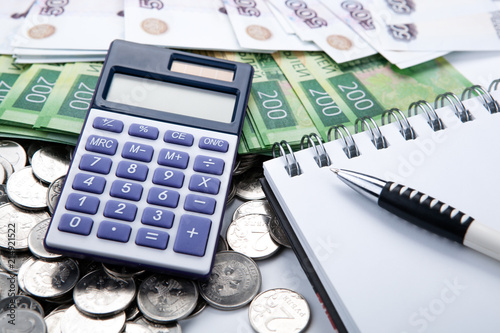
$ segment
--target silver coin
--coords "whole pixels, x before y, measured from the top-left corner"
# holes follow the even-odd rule
[[[29,166],[13,173],[7,181],[7,186],[6,188],[8,197],[13,203],[22,208],[29,209],[42,209],[47,207],[47,195],[48,187],[44,185],[38,180],[34,176],[32,172],[32,168]]]
[[[37,260],[29,266],[24,274],[24,286],[29,293],[37,297],[52,298],[61,296],[71,291],[78,281],[79,273],[79,269],[77,264],[73,259],[67,258],[49,262],[41,260]]]
[[[9,312],[0,313],[0,332],[39,333],[47,333],[47,328],[43,318],[38,312],[26,309],[17,309],[12,317]]]
[[[135,323],[126,322],[125,329],[123,332],[124,333],[153,333],[148,327]]]
[[[0,254],[0,263],[2,267],[8,272],[13,273],[17,275],[20,267],[26,261],[33,256],[29,251],[8,251],[2,250]]]
[[[266,259],[277,252],[280,246],[274,242],[270,236],[268,224],[270,220],[269,216],[257,214],[248,214],[250,215],[245,215],[233,221],[229,226],[227,230],[226,238],[229,245],[232,250],[242,253],[256,260]]]
[[[240,253],[232,251],[224,251],[216,254],[213,268],[208,281],[199,281],[200,293],[210,306],[223,310],[231,310],[240,308],[251,302],[260,290],[262,280],[260,271],[256,263],[250,258]]]
[[[28,249],[28,239],[29,233],[34,226],[43,220],[49,217],[48,213],[44,212],[35,212],[23,210],[10,203],[0,206],[0,247],[10,251],[14,250],[19,251]]]
[[[64,315],[66,310],[54,310],[48,315],[44,318],[45,322],[47,326],[47,333],[61,333],[61,327],[60,323],[62,318]]]
[[[162,324],[156,323],[149,321],[143,317],[140,317],[133,322],[135,323],[148,328],[152,333],[182,333],[182,330],[180,324],[176,322],[171,322]]]
[[[4,272],[0,272],[0,299],[3,299],[9,297],[14,296],[18,294],[19,286],[18,287],[17,277],[13,274]]]
[[[67,174],[70,162],[69,154],[67,150],[59,146],[44,146],[33,155],[31,164],[33,169],[33,174],[39,179],[46,183],[51,183],[58,178]]]
[[[49,252],[45,248],[43,244],[46,232],[50,223],[50,218],[49,218],[42,221],[33,227],[29,234],[28,238],[28,242],[29,248],[32,253],[39,258],[47,260],[57,259],[62,257],[63,255]]]
[[[61,333],[117,333],[122,332],[125,325],[125,313],[123,312],[110,317],[98,318],[87,316],[82,313],[74,305],[69,308],[66,311],[60,322],[61,329]]]
[[[252,326],[258,333],[295,333],[304,332],[310,320],[310,309],[308,304],[303,296],[289,289],[278,288],[263,292],[256,296],[249,307],[249,319]]]
[[[252,200],[242,204],[234,211],[233,216],[233,220],[235,220],[242,216],[252,214],[260,214],[270,216],[274,216],[274,213],[271,208],[267,200]]]
[[[277,243],[288,248],[292,248],[289,240],[285,233],[285,232],[275,215],[270,220],[269,224],[269,228],[270,234],[273,240]]]
[[[236,184],[236,196],[244,200],[255,200],[264,199],[265,197],[262,187],[258,178],[262,177],[262,174],[257,172],[251,172],[248,176],[244,178]]]
[[[134,299],[136,294],[136,286],[133,278],[116,278],[111,276],[102,269],[90,273],[86,275],[78,281],[73,292],[73,297],[75,304],[80,311],[88,315],[102,316],[111,315],[124,311]]]
[[[58,178],[51,183],[48,188],[47,197],[47,205],[50,213],[53,214],[61,193],[63,185],[65,180],[65,176],[63,176]]]
[[[18,296],[13,296],[5,298],[0,301],[0,312],[11,312],[12,314],[13,310],[22,309],[26,309],[38,312],[44,317],[44,312],[43,308],[39,302],[34,299],[30,297],[21,295],[16,295]]]
[[[207,303],[205,299],[200,295],[199,296],[197,302],[197,304],[195,308],[185,319],[189,319],[196,316],[202,312],[207,306]]]
[[[5,172],[5,180],[9,178],[12,174],[14,171],[14,169],[12,165],[7,159],[2,156],[0,156],[0,164],[3,168]]]
[[[140,310],[146,318],[155,322],[162,323],[182,319],[188,316],[193,311],[196,306],[199,293],[196,284],[192,281],[187,279],[158,274],[154,274],[142,282],[139,289],[137,299],[137,303]]]
[[[27,159],[25,150],[21,145],[16,142],[8,140],[0,140],[0,155],[7,159],[13,167],[15,171],[17,171],[25,167]]]
[[[25,274],[28,269],[36,260],[34,256],[33,256],[23,263],[19,269],[17,277],[18,277],[18,284],[20,289],[24,292],[28,294],[30,293],[28,292],[27,292],[24,284],[24,280]]]

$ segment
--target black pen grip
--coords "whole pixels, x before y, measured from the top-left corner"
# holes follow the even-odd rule
[[[383,208],[402,218],[407,220],[418,226],[462,244],[469,225],[475,220],[473,218],[454,208],[434,198],[410,188],[392,182],[388,182],[383,189],[378,200],[378,204]]]

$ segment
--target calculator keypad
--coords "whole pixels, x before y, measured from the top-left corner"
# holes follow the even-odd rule
[[[221,224],[224,205],[238,138],[232,135],[221,133],[219,138],[210,131],[149,120],[139,121],[137,117],[119,115],[119,119],[110,116],[108,112],[93,109],[89,113],[86,129],[88,134],[82,137],[67,178],[54,219],[57,229],[66,235],[72,234],[83,239],[68,240],[65,246],[69,251],[139,263],[145,261],[148,265],[175,271],[193,271],[193,275],[207,274],[212,261]],[[203,265],[199,264],[194,258],[202,259]],[[204,273],[196,266],[205,266]],[[151,263],[157,255],[157,263]]]

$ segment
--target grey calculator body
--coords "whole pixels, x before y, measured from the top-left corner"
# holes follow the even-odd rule
[[[66,178],[60,197],[45,238],[45,246],[48,250],[73,256],[93,258],[102,261],[144,267],[168,273],[197,278],[208,276],[212,267],[248,99],[254,69],[249,65],[151,46],[116,40],[111,45]]]

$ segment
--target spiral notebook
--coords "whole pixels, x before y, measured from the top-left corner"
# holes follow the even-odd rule
[[[293,244],[294,249],[336,328],[340,331],[357,332],[500,332],[500,262],[406,222],[377,206],[341,182],[327,166],[319,167],[318,162],[340,168],[349,169],[407,185],[445,202],[493,228],[500,229],[500,217],[498,213],[500,180],[500,114],[494,110],[500,100],[500,89],[488,95],[465,94],[464,110],[459,102],[440,105],[435,109],[423,103],[414,104],[414,109],[425,111],[407,118],[394,111],[391,123],[375,128],[370,119],[364,119],[365,131],[352,135],[339,131],[339,139],[322,144],[312,139],[310,148],[291,153],[282,141],[280,156],[264,163],[264,188]],[[409,137],[411,125],[416,138]],[[444,128],[434,131],[430,125]],[[448,96],[439,100],[453,100]]]

